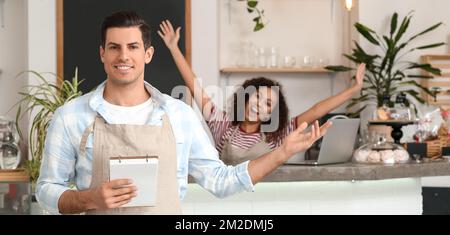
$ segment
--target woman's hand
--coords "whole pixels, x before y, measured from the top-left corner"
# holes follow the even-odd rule
[[[158,33],[170,51],[171,50],[178,48],[178,42],[180,38],[180,33],[181,27],[178,27],[175,31],[170,21],[166,20],[161,22],[160,26],[160,30],[158,30]]]
[[[355,93],[359,92],[362,88],[363,87],[363,83],[365,75],[365,70],[366,64],[362,63],[358,66],[358,67],[356,75],[355,83],[352,87],[352,88],[354,92]]]
[[[311,128],[310,132],[305,133],[303,132],[308,126],[306,122],[303,122],[297,129],[287,136],[282,146],[283,152],[287,158],[286,160],[292,156],[296,153],[304,151],[310,147],[311,145],[325,134],[327,129],[333,124],[329,121],[320,127],[318,121],[315,121]]]

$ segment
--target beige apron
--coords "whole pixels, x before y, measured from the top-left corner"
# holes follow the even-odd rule
[[[181,208],[178,190],[178,186],[176,174],[177,170],[176,143],[170,123],[166,114],[162,118],[162,126],[144,125],[119,125],[107,124],[102,117],[97,116],[93,124],[88,128],[84,132],[80,146],[80,156],[84,155],[85,148],[88,136],[92,132],[94,132],[92,178],[90,188],[99,187],[102,183],[109,182],[109,159],[112,157],[122,156],[153,155],[159,157],[156,206],[152,207],[125,207],[112,209],[98,210],[90,210],[85,214],[181,214]]]
[[[261,141],[257,143],[248,149],[243,149],[239,147],[233,146],[231,142],[239,128],[239,126],[236,126],[232,133],[230,137],[225,143],[222,150],[221,158],[224,163],[228,165],[236,165],[246,161],[255,159],[273,150],[270,146],[266,141],[265,133],[261,133],[262,135]]]

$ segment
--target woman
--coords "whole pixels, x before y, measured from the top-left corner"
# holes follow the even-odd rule
[[[214,139],[216,147],[223,161],[229,164],[236,164],[247,160],[251,160],[280,146],[285,138],[303,122],[310,124],[319,118],[338,107],[360,91],[362,87],[365,69],[365,65],[361,64],[358,68],[355,85],[336,95],[321,101],[305,112],[289,120],[288,109],[280,84],[269,79],[261,77],[245,81],[241,89],[234,93],[231,114],[221,110],[211,102],[211,100],[203,90],[198,88],[195,75],[187,63],[178,46],[180,35],[180,26],[175,30],[167,19],[161,23],[159,34],[170,51],[181,74],[187,86],[194,97],[197,104],[201,110]],[[252,91],[254,87],[253,92],[247,95],[243,91]],[[276,123],[276,128],[271,127],[270,123]],[[238,103],[243,98],[243,103]]]

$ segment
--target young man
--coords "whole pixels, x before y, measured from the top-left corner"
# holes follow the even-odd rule
[[[45,209],[54,214],[65,214],[86,212],[90,214],[176,214],[181,213],[180,201],[186,193],[188,173],[194,177],[197,183],[218,197],[224,197],[243,191],[252,191],[254,185],[284,162],[295,153],[306,149],[325,133],[330,124],[319,127],[317,121],[312,127],[311,132],[301,133],[307,126],[306,122],[287,137],[284,144],[275,150],[252,161],[245,162],[234,167],[225,165],[219,159],[218,154],[192,109],[182,102],[162,94],[144,80],[144,66],[151,61],[154,51],[150,41],[149,26],[135,12],[119,12],[106,17],[102,25],[102,44],[100,48],[100,55],[107,77],[106,81],[94,91],[70,102],[56,111],[48,131],[41,171],[37,186],[37,199]],[[121,207],[138,194],[138,190],[129,179],[109,180],[109,157],[118,156],[155,155],[159,156],[159,165],[157,175],[157,200],[155,207]],[[74,182],[78,190],[70,190],[69,185]]]

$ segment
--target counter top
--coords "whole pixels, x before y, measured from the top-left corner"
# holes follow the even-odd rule
[[[283,165],[266,177],[263,181],[266,182],[278,182],[301,181],[350,181],[354,180],[358,181],[369,180],[379,180],[399,178],[417,178],[431,176],[445,176],[450,175],[450,162],[447,160],[440,160],[442,161],[431,162],[400,164],[392,165],[370,164],[358,164],[350,163],[327,165],[317,166]]]

